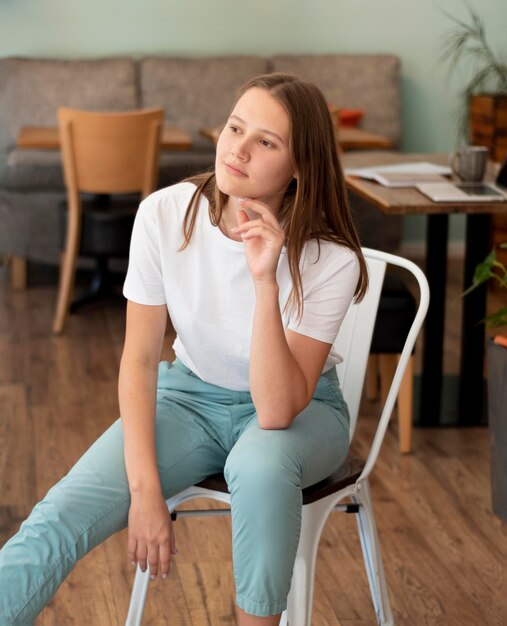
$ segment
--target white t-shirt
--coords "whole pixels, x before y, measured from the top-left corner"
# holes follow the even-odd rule
[[[185,182],[157,191],[142,202],[138,211],[133,229],[128,270],[124,286],[124,297],[134,302],[146,305],[166,305],[177,336],[173,346],[177,357],[204,381],[234,390],[245,391],[249,389],[249,358],[255,300],[254,287],[243,250],[244,244],[230,239],[210,223],[207,199],[202,195],[190,244],[182,251],[178,251],[183,241],[182,224],[186,209],[195,190],[194,183]],[[292,286],[285,247],[281,254],[277,271],[280,307],[284,327],[332,345],[353,296],[359,275],[359,264],[354,252],[336,243],[321,241],[319,260],[317,242],[312,240],[305,245],[300,263],[304,306],[302,319],[297,321],[297,311],[284,311]],[[322,371],[327,371],[342,359],[332,350]]]

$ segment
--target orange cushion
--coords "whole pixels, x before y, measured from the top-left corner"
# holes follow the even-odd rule
[[[341,126],[357,127],[361,120],[364,114],[363,110],[351,109],[339,109],[339,122]]]
[[[359,123],[364,115],[364,111],[357,109],[349,109],[336,107],[335,105],[328,103],[328,108],[334,121],[339,123],[340,126],[351,127],[357,127]]]

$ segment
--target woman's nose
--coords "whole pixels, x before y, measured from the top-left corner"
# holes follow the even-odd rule
[[[248,141],[242,138],[236,142],[231,151],[234,157],[244,161],[248,160],[249,156]]]

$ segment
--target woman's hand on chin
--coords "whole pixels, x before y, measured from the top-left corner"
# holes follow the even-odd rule
[[[239,201],[241,208],[238,212],[238,225],[233,231],[240,235],[245,245],[245,252],[249,269],[255,282],[262,283],[275,283],[279,257],[285,240],[285,234],[279,223],[268,206],[260,201],[244,198]],[[260,216],[256,219],[250,220],[244,209],[250,209]]]

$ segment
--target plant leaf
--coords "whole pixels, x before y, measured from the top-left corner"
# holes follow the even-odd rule
[[[492,327],[496,327],[503,326],[507,325],[507,306],[501,308],[492,314],[486,317],[485,320],[486,324]]]

